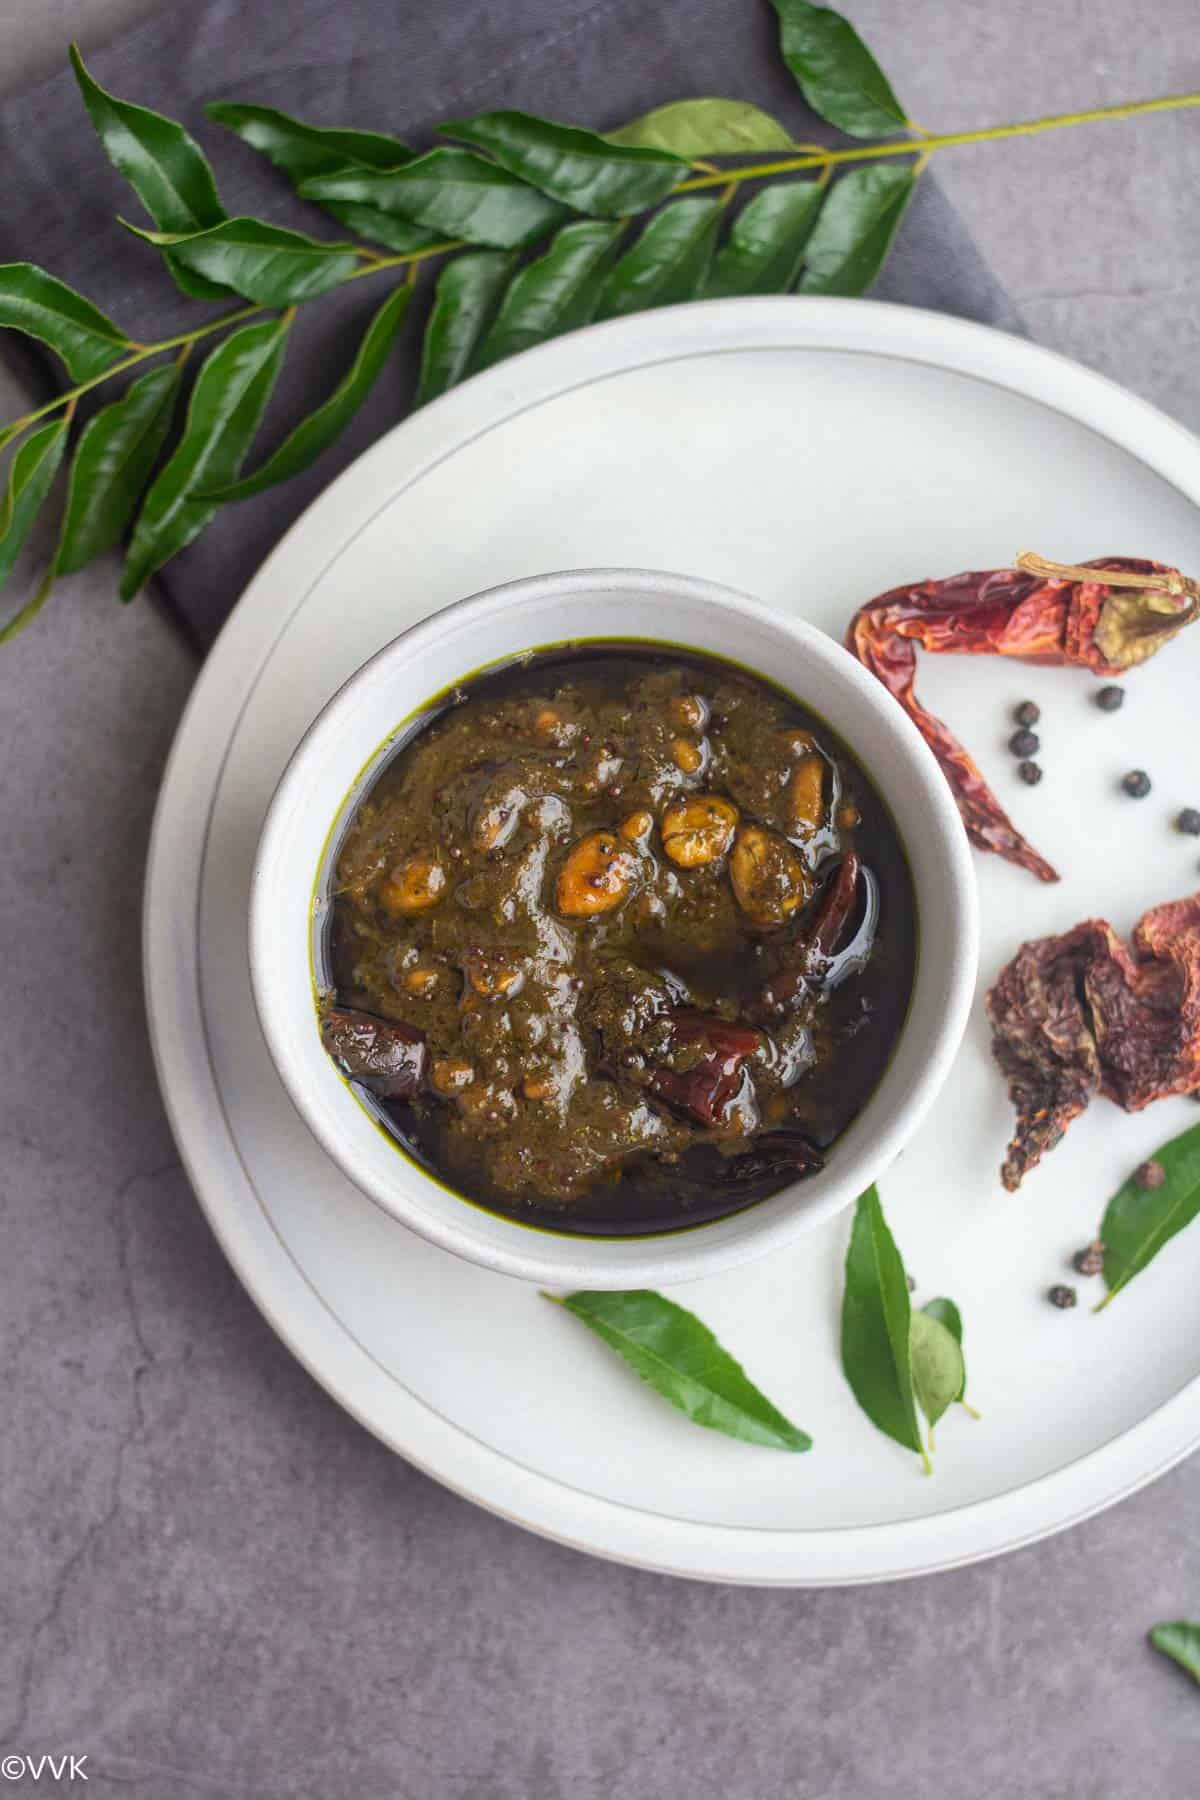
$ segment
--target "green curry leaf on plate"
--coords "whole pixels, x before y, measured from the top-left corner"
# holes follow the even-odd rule
[[[195,490],[229,485],[236,479],[263,415],[281,365],[291,316],[241,326],[208,355],[193,388],[182,438],[148,491],[136,524],[119,587],[122,599],[130,600],[154,571],[194,539],[215,513],[218,502],[197,498]]]
[[[799,276],[806,246],[818,214],[825,190],[817,181],[800,181],[764,188],[737,214],[712,266],[705,289],[706,297],[714,298],[756,294],[779,294],[791,292]]]
[[[840,296],[857,296],[866,292],[878,276],[917,183],[909,168],[892,165],[874,165],[855,168],[835,183],[822,206],[805,251],[805,270],[800,283],[801,292]]]
[[[963,1327],[960,1312],[954,1301],[944,1296],[932,1299],[923,1305],[919,1311],[942,1324],[950,1332],[961,1352],[963,1344]],[[980,1417],[966,1401],[966,1368],[964,1359],[962,1369],[962,1377],[958,1391],[953,1397],[974,1419]]]
[[[846,1261],[841,1323],[841,1353],[844,1372],[858,1403],[877,1428],[920,1456],[929,1468],[917,1417],[911,1350],[911,1303],[903,1262],[886,1222],[877,1189],[873,1186],[858,1198]]]
[[[1155,1648],[1173,1660],[1200,1684],[1200,1624],[1187,1621],[1158,1623],[1149,1633],[1149,1640]]]
[[[513,276],[496,317],[482,341],[475,366],[483,369],[520,351],[591,321],[601,295],[601,276],[625,227],[605,220],[578,220],[560,229],[543,255]]]
[[[186,233],[207,229],[226,218],[211,167],[200,148],[180,124],[145,107],[122,101],[104,90],[90,75],[75,44],[70,49],[72,66],[88,112],[105,151],[115,168],[131,184],[159,231]],[[168,257],[168,265],[181,290],[195,298],[222,297],[224,288]]]
[[[106,315],[69,286],[31,263],[22,262],[0,265],[0,328],[12,329],[42,341],[60,357],[75,382],[91,381],[136,347]]]
[[[961,1399],[965,1385],[965,1364],[959,1342],[948,1327],[926,1309],[912,1312],[910,1324],[910,1354],[913,1388],[918,1403],[932,1429],[952,1404]]]
[[[1165,1181],[1156,1189],[1143,1189],[1131,1175],[1110,1199],[1099,1231],[1105,1246],[1103,1276],[1109,1291],[1099,1306],[1104,1307],[1154,1259],[1167,1242],[1200,1214],[1200,1125],[1194,1126],[1162,1146],[1152,1157],[1164,1169]]]
[[[751,1444],[793,1452],[808,1451],[812,1441],[808,1434],[791,1424],[750,1380],[741,1367],[697,1316],[649,1289],[623,1292],[578,1292],[561,1298],[546,1295],[575,1315],[629,1364],[642,1380],[695,1423]]]
[[[663,105],[626,125],[604,134],[609,143],[668,151],[685,158],[791,148],[793,142],[786,128],[775,118],[751,102],[715,97],[701,97]]]
[[[893,134],[908,124],[905,112],[880,66],[852,24],[832,7],[811,4],[809,0],[772,0],[780,22],[780,46],[783,57],[811,108],[823,118],[851,136],[863,138]]]
[[[483,113],[472,119],[443,124],[441,132],[485,151],[512,175],[576,211],[599,217],[622,217],[659,205],[688,172],[688,161],[670,151],[619,144],[586,129],[560,124],[513,109]]]
[[[605,282],[599,305],[599,317],[610,318],[697,298],[704,291],[723,208],[718,200],[697,196],[676,200],[661,209],[647,224],[634,244],[621,258]]]
[[[76,571],[117,543],[137,507],[169,428],[181,373],[179,362],[171,362],[137,378],[117,399],[93,415],[80,435],[71,463],[62,531],[57,557],[58,572],[65,575]]]
[[[466,149],[439,147],[394,170],[349,168],[305,180],[298,189],[302,196],[326,205],[330,202],[367,207],[425,227],[446,238],[499,248],[516,248],[534,240],[565,220],[566,212],[556,202],[505,169]]]
[[[482,250],[464,254],[446,263],[439,275],[423,339],[420,377],[415,404],[421,406],[457,384],[467,374],[479,342],[496,313],[513,267],[514,257],[503,252]]]
[[[301,421],[267,460],[249,476],[229,486],[197,494],[198,499],[227,503],[247,499],[303,471],[333,444],[361,406],[383,368],[405,318],[413,290],[407,282],[394,289],[375,312],[360,343],[352,365],[330,398]]]
[[[135,235],[160,248],[167,249],[180,264],[263,306],[290,306],[316,297],[342,282],[362,264],[353,245],[325,242],[251,217],[230,218],[208,230],[190,235],[152,232],[128,225]]]

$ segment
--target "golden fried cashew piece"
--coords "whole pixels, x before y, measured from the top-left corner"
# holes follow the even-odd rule
[[[471,1062],[458,1058],[445,1058],[434,1061],[430,1075],[431,1084],[437,1092],[447,1097],[458,1094],[471,1085],[475,1079],[475,1071]]]
[[[547,703],[541,706],[535,714],[532,723],[533,735],[543,743],[561,749],[570,745],[579,734],[579,725],[564,715],[559,709]]]
[[[698,773],[702,768],[706,759],[705,747],[686,738],[677,737],[672,740],[671,749],[672,760],[680,772],[689,775]]]
[[[707,723],[710,710],[707,703],[701,696],[694,694],[680,694],[672,697],[668,703],[668,712],[673,724],[680,729],[686,731],[701,732]]]
[[[476,993],[486,998],[513,996],[524,983],[524,971],[517,963],[502,953],[473,952],[464,959],[463,965],[466,978]]]
[[[617,828],[620,837],[630,843],[641,843],[648,839],[653,831],[654,821],[653,815],[648,809],[637,809],[620,822]]]
[[[606,913],[624,901],[638,884],[639,860],[614,832],[602,829],[589,833],[573,846],[560,872],[556,887],[556,907],[563,916],[574,918],[590,918]]]
[[[737,808],[729,800],[713,795],[696,795],[670,805],[663,815],[661,828],[665,853],[678,867],[695,868],[714,862],[726,853],[733,839],[739,816]]]
[[[399,982],[408,993],[420,998],[430,998],[440,982],[440,972],[435,966],[419,963],[404,971]]]
[[[817,753],[813,752],[806,755],[797,763],[788,780],[785,798],[785,809],[790,828],[799,835],[809,836],[814,834],[826,823],[825,786],[825,760]]]
[[[415,916],[435,906],[443,897],[447,886],[446,871],[433,852],[417,852],[392,870],[381,884],[378,893],[379,903],[388,914]]]
[[[758,826],[747,826],[738,832],[730,858],[730,877],[737,903],[755,925],[766,929],[783,924],[791,914],[804,905],[810,894],[804,867],[794,851],[783,838]]]

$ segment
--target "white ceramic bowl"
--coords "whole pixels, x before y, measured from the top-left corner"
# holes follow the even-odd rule
[[[661,572],[587,569],[514,582],[450,606],[401,635],[366,663],[327,704],[296,749],[269,808],[256,860],[251,897],[250,961],[258,1015],[275,1064],[301,1117],[348,1177],[386,1212],[443,1248],[502,1273],[559,1287],[622,1288],[663,1285],[712,1274],[776,1248],[848,1204],[886,1168],[918,1126],[949,1070],[968,1016],[978,958],[975,884],[967,842],[946,782],[916,730],[888,694],[844,649],[816,629],[724,587]],[[634,638],[695,647],[761,671],[818,712],[859,756],[893,813],[911,863],[918,904],[919,960],[913,997],[897,1048],[872,1099],[836,1145],[825,1170],[736,1215],[674,1233],[626,1240],[577,1236],[521,1225],[472,1204],[430,1178],[377,1126],[321,1047],[311,986],[312,896],[358,800],[411,715],[468,673],[541,646],[596,638]]]

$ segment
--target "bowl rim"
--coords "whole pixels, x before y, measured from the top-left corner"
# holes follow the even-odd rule
[[[517,578],[457,599],[408,627],[370,656],[327,699],[293,749],[269,801],[254,856],[248,913],[248,947],[253,1003],[271,1060],[298,1117],[353,1185],[385,1215],[443,1249],[498,1273],[557,1287],[576,1285],[615,1289],[683,1282],[721,1273],[770,1252],[845,1210],[856,1197],[843,1180],[800,1207],[770,1217],[761,1205],[674,1232],[625,1239],[529,1229],[459,1194],[399,1149],[395,1162],[403,1181],[381,1180],[358,1158],[349,1135],[333,1130],[307,1100],[308,1080],[288,1038],[276,1026],[267,947],[277,928],[266,900],[274,862],[323,741],[338,731],[353,702],[401,661],[419,656],[463,619],[491,620],[498,612],[521,617],[521,602],[612,593],[653,595],[741,616],[790,639],[794,647],[837,662],[840,673],[907,749],[907,767],[918,783],[945,855],[956,923],[955,953],[941,962],[950,976],[925,1056],[903,1099],[871,1140],[869,1175],[851,1185],[859,1192],[879,1177],[918,1129],[947,1077],[967,1025],[976,982],[979,932],[977,890],[967,837],[947,782],[917,728],[886,691],[838,641],[816,627],[728,585],[670,571],[602,566],[548,572]],[[391,733],[370,747],[325,824],[325,839],[338,823],[348,797],[389,746]],[[405,1185],[431,1186],[456,1203],[446,1215],[408,1205]],[[909,1011],[892,1054],[896,1055],[910,1024],[930,959],[922,957],[918,924],[918,959]],[[513,1244],[485,1243],[472,1228],[477,1213],[512,1234]],[[712,1233],[743,1220],[738,1237],[719,1242]],[[696,652],[729,661],[722,653],[695,643]],[[365,1127],[379,1129],[361,1107]],[[886,1081],[886,1069],[867,1105]],[[308,966],[301,977],[310,990]]]

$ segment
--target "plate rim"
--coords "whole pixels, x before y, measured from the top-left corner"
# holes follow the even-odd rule
[[[307,1280],[262,1205],[224,1112],[208,1051],[199,976],[198,894],[209,824],[232,733],[280,636],[340,550],[399,490],[496,425],[571,389],[641,367],[730,351],[837,350],[920,362],[984,381],[1058,411],[1135,457],[1189,500],[1200,506],[1200,444],[1184,426],[1110,379],[1040,345],[972,321],[888,303],[794,297],[701,302],[588,328],[499,365],[399,422],[325,488],[284,534],[250,581],[197,675],[164,769],[148,847],[143,908],[143,969],[152,1054],[172,1131],[194,1191],[234,1272],[283,1343],[343,1409],[423,1472],[489,1511],[572,1548],[661,1573],[763,1586],[847,1585],[906,1577],[957,1567],[1034,1542],[1114,1504],[1164,1473],[1200,1444],[1200,1376],[1127,1430],[1064,1467],[1003,1494],[937,1514],[879,1525],[794,1531],[695,1523],[601,1498],[522,1465],[445,1419],[382,1368]],[[268,603],[291,565],[303,573],[294,605],[282,614]],[[227,735],[213,748],[214,695],[229,714]]]

